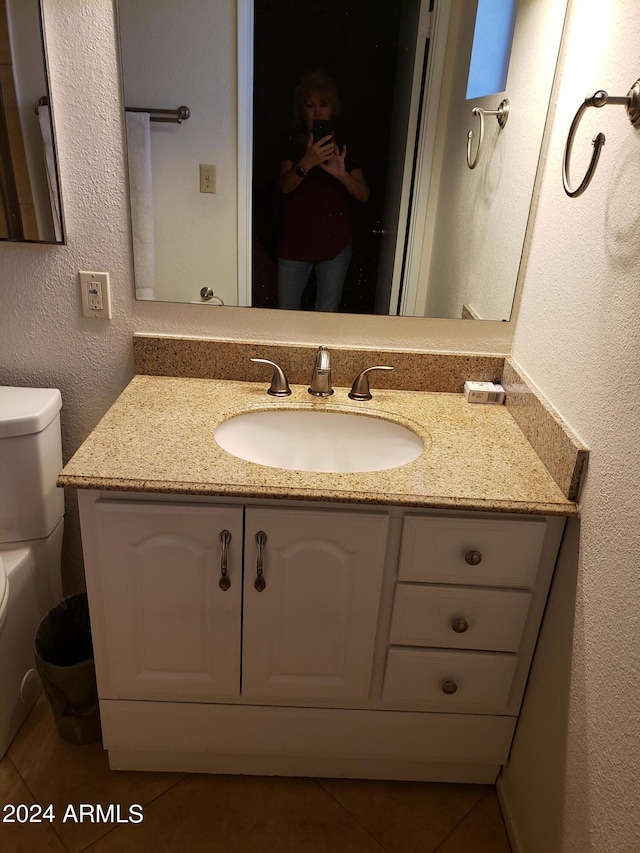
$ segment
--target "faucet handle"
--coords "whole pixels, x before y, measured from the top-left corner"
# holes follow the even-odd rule
[[[262,363],[267,364],[273,367],[273,373],[271,383],[267,393],[273,396],[280,397],[288,396],[292,393],[286,376],[283,370],[276,363],[266,359],[260,358],[249,358],[253,363]]]
[[[361,401],[372,399],[369,386],[369,378],[368,374],[372,371],[392,371],[394,368],[390,366],[373,366],[362,371],[355,379],[348,397],[354,400]]]

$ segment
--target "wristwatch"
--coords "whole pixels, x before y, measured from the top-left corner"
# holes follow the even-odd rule
[[[301,178],[305,178],[307,174],[307,173],[300,163],[297,163],[294,168],[295,173]]]

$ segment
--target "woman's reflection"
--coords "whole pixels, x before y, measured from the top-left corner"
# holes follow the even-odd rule
[[[316,279],[315,311],[334,312],[339,310],[344,282],[351,261],[353,229],[350,211],[350,198],[365,203],[369,200],[370,191],[351,141],[346,140],[335,123],[341,112],[340,98],[333,82],[323,71],[316,71],[303,77],[295,90],[292,108],[293,127],[280,141],[278,183],[285,200],[278,244],[278,308],[301,310],[304,291],[314,270]]]

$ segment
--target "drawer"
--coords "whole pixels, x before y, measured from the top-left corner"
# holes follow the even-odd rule
[[[409,515],[404,519],[399,571],[399,580],[473,585],[533,588],[546,529],[545,518],[528,520],[504,519],[451,518],[447,517]]]
[[[517,655],[494,652],[487,652],[390,648],[388,655],[382,697],[384,703],[428,710],[501,712],[506,710],[517,659]]]
[[[457,587],[432,585],[397,584],[390,633],[390,643],[394,645],[427,646],[517,652],[532,596],[525,590],[492,590],[461,586]]]

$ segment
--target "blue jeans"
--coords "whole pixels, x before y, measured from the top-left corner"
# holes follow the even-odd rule
[[[324,261],[300,261],[278,258],[278,308],[300,310],[302,303],[302,296],[315,265],[317,289],[315,311],[335,312],[339,310],[344,282],[352,255],[352,246],[350,244],[332,259]]]

